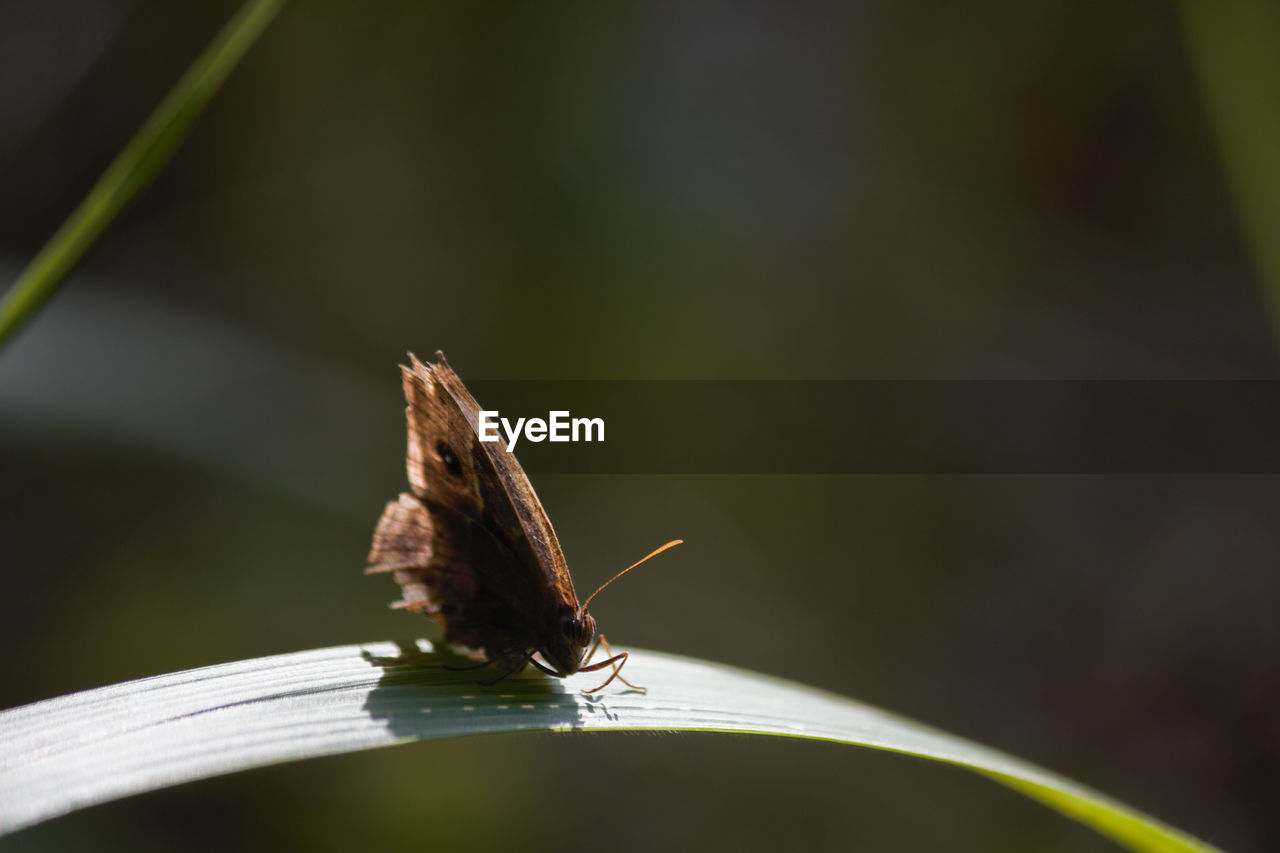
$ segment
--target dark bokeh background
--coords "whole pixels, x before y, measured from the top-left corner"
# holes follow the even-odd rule
[[[360,574],[380,505],[403,487],[403,424],[396,363],[442,347],[465,379],[1278,378],[1276,350],[1173,7],[1155,2],[846,3],[834,9],[751,3],[669,3],[511,8],[489,4],[307,2],[289,6],[219,94],[166,174],[107,234],[66,287],[0,360],[0,707],[175,669],[307,648],[413,635],[426,627],[386,608],[392,585]],[[616,640],[757,669],[851,695],[1048,765],[1233,850],[1259,850],[1280,834],[1277,479],[1258,476],[688,476],[550,475],[535,480],[579,581],[587,589],[668,537],[689,540],[592,603],[596,618]],[[12,850],[300,848],[609,849],[1112,849],[1089,831],[980,778],[920,761],[821,744],[721,737],[545,736],[429,743],[258,770],[101,806],[16,835]],[[11,281],[237,4],[11,0],[0,6],[0,266]]]

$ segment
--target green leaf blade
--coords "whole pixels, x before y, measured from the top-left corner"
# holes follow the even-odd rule
[[[24,323],[47,301],[105,229],[137,194],[146,188],[167,165],[195,121],[247,51],[282,7],[284,0],[249,0],[236,14],[195,61],[104,172],[90,192],[19,275],[16,281],[0,300],[0,347],[7,343]]]
[[[1042,802],[1138,850],[1212,850],[1207,845],[1092,790],[1006,754],[835,695],[742,670],[654,652],[632,651],[626,675],[650,691],[608,690],[588,697],[579,690],[596,686],[599,672],[560,680],[524,673],[489,687],[477,685],[475,674],[446,669],[469,661],[420,641],[414,644],[379,643],[314,650],[197,669],[100,688],[0,712],[0,832],[10,832],[83,807],[171,785],[270,764],[425,739],[529,731],[641,730],[730,732],[819,739],[911,754],[973,769]]]

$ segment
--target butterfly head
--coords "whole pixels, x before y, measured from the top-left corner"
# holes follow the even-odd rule
[[[553,665],[559,674],[566,675],[578,672],[583,666],[589,646],[596,635],[597,627],[594,619],[586,610],[588,604],[599,592],[624,574],[659,553],[679,544],[684,540],[673,540],[660,547],[644,558],[619,572],[599,587],[576,608],[564,603],[557,625],[557,629],[550,632],[552,639],[540,650],[543,658]],[[595,670],[599,665],[590,667]]]
[[[541,650],[542,656],[560,673],[567,675],[578,671],[589,646],[595,636],[597,628],[593,617],[580,608],[566,611],[552,637]]]

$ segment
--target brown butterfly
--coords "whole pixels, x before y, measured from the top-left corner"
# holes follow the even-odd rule
[[[541,503],[514,455],[500,442],[480,442],[477,427],[480,408],[439,351],[437,364],[423,364],[410,352],[410,367],[401,366],[408,424],[407,472],[412,491],[387,504],[376,528],[365,574],[392,572],[404,598],[390,606],[433,616],[445,629],[445,642],[483,650],[489,664],[506,671],[496,682],[531,665],[556,677],[614,667],[611,676],[591,693],[618,679],[639,690],[619,674],[628,653],[613,655],[585,607],[600,590],[642,561],[622,570],[579,605],[562,550]],[[602,643],[609,658],[592,665],[589,660]],[[678,539],[654,551],[648,558],[679,543]]]

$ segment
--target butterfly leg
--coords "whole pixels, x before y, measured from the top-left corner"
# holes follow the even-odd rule
[[[593,644],[583,659],[582,664],[584,665],[589,664],[591,660],[603,641],[603,635],[597,635],[595,642]]]
[[[615,668],[615,676],[625,684],[634,689],[647,693],[647,688],[642,686],[636,685],[621,677],[620,672],[622,664],[618,664]],[[600,634],[597,639],[596,646],[603,644],[606,655],[613,657],[613,654],[603,634]],[[627,656],[625,652],[618,656],[625,660]]]
[[[502,681],[517,672],[520,672],[533,659],[534,651],[530,651],[515,667],[505,670],[501,676],[489,681],[481,681],[477,683],[483,686],[492,686]],[[494,662],[487,660],[485,665],[489,665]]]
[[[542,663],[535,657],[530,656],[529,662],[533,664],[535,668],[548,675],[556,677],[563,677],[562,674],[548,667]]]
[[[489,681],[481,681],[477,682],[480,686],[490,687],[504,680],[515,672],[515,670],[506,670],[501,676]]]
[[[604,635],[600,635],[597,640],[597,646],[603,643],[606,653],[611,656],[601,662],[587,666],[580,667],[579,672],[587,672],[599,670],[607,666],[613,665],[613,673],[604,683],[591,690],[582,689],[582,693],[594,693],[600,691],[615,679],[621,680],[625,684],[633,689],[647,693],[647,688],[631,683],[620,675],[620,669],[629,656],[626,651],[613,656]],[[596,651],[594,646],[592,652]]]

